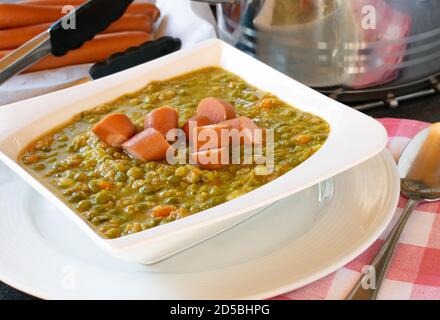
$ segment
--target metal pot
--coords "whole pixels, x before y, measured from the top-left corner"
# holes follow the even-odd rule
[[[435,0],[237,0],[223,0],[217,6],[219,36],[224,40],[300,81],[321,91],[347,101],[356,101],[378,99],[387,99],[391,95],[406,94],[419,85],[436,84],[436,78],[440,71],[440,1]]]

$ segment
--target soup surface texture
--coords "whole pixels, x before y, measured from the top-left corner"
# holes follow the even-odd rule
[[[106,238],[115,238],[138,232],[194,214],[238,197],[271,181],[291,170],[312,156],[325,143],[330,131],[329,125],[321,118],[294,108],[272,95],[253,87],[237,76],[220,68],[210,67],[164,81],[152,82],[139,92],[124,96],[110,103],[104,104],[78,115],[68,123],[51,131],[33,142],[22,151],[19,161],[35,177],[42,182]],[[108,114],[115,113],[124,113],[136,124],[138,132],[142,130],[145,115],[157,107],[168,105],[179,111],[179,126],[195,115],[198,103],[203,99],[211,96],[220,98],[234,104],[237,115],[251,118],[261,128],[274,130],[274,171],[269,174],[260,174],[264,169],[261,164],[231,164],[216,170],[204,170],[194,164],[170,164],[166,161],[141,162],[130,157],[119,148],[106,146],[91,131],[92,126]]]

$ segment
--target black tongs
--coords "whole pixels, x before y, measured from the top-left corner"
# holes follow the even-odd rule
[[[65,55],[68,51],[76,49],[82,46],[84,42],[90,40],[97,34],[103,31],[112,23],[120,18],[124,13],[133,0],[120,0],[116,1],[102,0],[90,0],[55,23],[46,31],[26,43],[5,57],[0,62],[0,84],[4,82],[14,75],[22,71],[47,55],[61,56]],[[68,21],[75,21],[75,28],[70,28]]]

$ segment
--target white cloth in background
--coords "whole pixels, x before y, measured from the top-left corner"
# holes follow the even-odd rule
[[[180,38],[185,48],[204,40],[216,37],[215,21],[211,11],[207,4],[192,2],[189,0],[157,0],[156,3],[161,10],[162,14],[160,24],[157,29],[157,37],[168,35]],[[91,65],[87,65],[73,66],[46,71],[43,71],[15,76],[0,86],[0,106],[61,89],[63,89],[66,85],[88,77],[88,71]]]

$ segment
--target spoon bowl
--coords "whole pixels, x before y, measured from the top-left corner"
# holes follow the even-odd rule
[[[421,201],[434,202],[440,200],[440,123],[433,125],[417,134],[403,151],[399,159],[398,168],[401,179],[401,191],[403,195],[411,199],[416,199]]]

